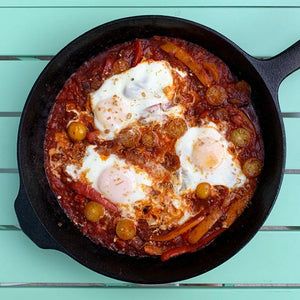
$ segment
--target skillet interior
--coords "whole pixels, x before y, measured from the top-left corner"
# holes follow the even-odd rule
[[[186,279],[203,273],[217,266],[228,259],[243,247],[260,228],[268,215],[277,195],[282,177],[285,158],[285,141],[281,117],[278,108],[277,99],[273,99],[268,88],[252,63],[252,58],[227,39],[212,30],[195,23],[175,18],[159,16],[144,16],[124,19],[106,24],[90,31],[77,39],[61,51],[47,66],[36,82],[27,100],[23,112],[19,130],[18,143],[18,158],[21,180],[24,184],[27,196],[36,214],[48,232],[61,247],[59,248],[87,267],[107,276],[126,281],[142,283],[160,283],[171,282]],[[230,70],[240,78],[246,80],[252,87],[253,104],[260,122],[265,146],[265,163],[263,171],[260,177],[259,184],[250,205],[231,227],[206,248],[195,253],[181,256],[163,263],[157,258],[137,258],[117,254],[93,243],[79,232],[68,219],[58,204],[49,186],[44,169],[43,144],[48,116],[57,95],[64,83],[69,77],[80,65],[91,57],[115,44],[138,38],[150,37],[154,35],[162,35],[176,37],[187,40],[202,46],[220,58],[229,66]]]

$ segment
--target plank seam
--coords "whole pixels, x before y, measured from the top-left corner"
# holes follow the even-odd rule
[[[21,116],[21,112],[0,112],[0,117],[19,117]]]
[[[284,174],[300,174],[300,169],[285,169]]]
[[[65,282],[59,283],[61,282],[1,282],[0,287],[10,288],[39,287],[62,288],[133,288],[137,289],[150,288],[217,288],[215,289],[224,288],[247,288],[254,289],[261,288],[268,289],[291,288],[300,289],[300,283],[180,283],[158,284],[136,284],[126,283],[122,284],[118,283],[105,283],[97,282],[93,283]]]
[[[19,173],[17,168],[0,168],[0,173]]]
[[[283,112],[281,113],[283,118],[300,118],[300,112]]]
[[[261,5],[263,6],[256,5],[252,6],[230,5],[225,6],[223,5],[174,5],[170,6],[160,5],[147,5],[143,6],[139,5],[120,5],[116,6],[108,5],[102,5],[80,6],[40,6],[36,5],[30,6],[25,6],[19,5],[17,6],[0,6],[0,8],[7,9],[13,9],[11,8],[17,9],[21,8],[36,9],[72,9],[76,9],[99,8],[108,8],[112,9],[129,8],[166,8],[170,9],[175,8],[218,8],[227,9],[237,8],[248,9],[255,8],[253,9],[262,8],[277,8],[281,9],[292,8],[300,8],[300,5],[291,5],[287,6],[281,5]]]

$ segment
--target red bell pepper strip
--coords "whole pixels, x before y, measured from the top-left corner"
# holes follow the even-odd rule
[[[113,203],[107,199],[103,197],[102,196],[102,195],[91,186],[87,184],[80,182],[74,182],[72,183],[71,184],[71,188],[77,193],[93,201],[97,202],[101,204],[106,208],[114,212],[118,212],[118,207]]]
[[[105,60],[102,72],[101,77],[105,77],[111,73],[109,72],[111,72],[114,61],[115,60],[111,57],[107,57]]]
[[[100,134],[100,131],[98,130],[93,130],[95,131],[88,132],[87,137],[87,138],[90,143],[94,143],[97,139]]]
[[[135,40],[135,55],[132,62],[132,66],[134,67],[140,62],[142,55],[142,45],[140,40]]]
[[[187,245],[175,248],[170,249],[162,253],[161,257],[161,261],[165,261],[169,259],[186,253],[190,253],[201,249],[207,245],[212,241],[220,234],[227,229],[225,228],[219,228],[219,229],[215,231],[211,234],[204,238],[199,244],[195,245]]]
[[[165,261],[170,259],[171,258],[187,253],[189,253],[194,252],[197,248],[196,246],[192,245],[187,245],[179,247],[170,249],[162,253],[161,257],[161,261]]]
[[[227,229],[225,228],[219,228],[219,229],[214,231],[213,233],[208,235],[208,236],[203,238],[199,243],[197,247],[197,250],[199,250],[206,246],[212,241],[220,234]]]

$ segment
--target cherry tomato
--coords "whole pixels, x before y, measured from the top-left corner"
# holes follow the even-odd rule
[[[113,72],[114,74],[118,74],[123,72],[129,69],[130,65],[128,61],[122,58],[121,58],[117,60],[116,60],[113,65]]]
[[[211,187],[209,183],[203,182],[197,185],[195,193],[196,193],[196,197],[200,199],[205,199],[209,197],[211,193],[210,189]]]
[[[172,172],[177,170],[180,166],[180,161],[179,157],[175,154],[173,154],[168,152],[165,154],[164,161],[162,163],[163,166],[168,170]]]
[[[236,84],[236,90],[239,95],[239,97],[242,101],[246,101],[250,99],[251,93],[251,89],[250,85],[246,82],[242,80],[237,83]]]
[[[85,138],[87,134],[87,130],[85,125],[79,122],[73,122],[68,126],[67,130],[69,137],[74,141],[81,141]]]
[[[123,240],[129,240],[133,238],[136,234],[136,227],[133,221],[129,219],[123,219],[119,221],[116,226],[116,232],[119,238]]]
[[[91,201],[87,203],[84,209],[84,214],[87,220],[92,222],[96,222],[100,220],[104,215],[104,207],[100,204],[96,202],[92,201]]]
[[[262,161],[254,157],[247,159],[246,162],[244,164],[242,169],[244,174],[249,178],[253,178],[258,176],[261,173],[263,165]]]
[[[251,135],[249,131],[243,128],[238,128],[234,130],[233,130],[231,134],[230,139],[234,144],[235,145],[240,147],[244,147],[248,145],[250,141],[251,137]]]
[[[207,89],[206,94],[206,98],[208,103],[214,106],[222,105],[227,99],[227,93],[225,89],[221,86],[217,85],[213,85]]]
[[[170,136],[175,138],[179,138],[182,136],[183,136],[187,129],[187,125],[185,121],[183,119],[179,118],[171,120],[169,123],[168,123],[166,128],[167,132]]]
[[[129,148],[136,146],[139,142],[141,135],[140,131],[136,128],[130,128],[132,129],[127,129],[121,132],[119,136],[119,139],[122,145]]]
[[[143,145],[144,145],[148,148],[154,148],[152,147],[156,146],[157,142],[157,137],[155,133],[151,132],[147,133],[142,136],[142,141]]]

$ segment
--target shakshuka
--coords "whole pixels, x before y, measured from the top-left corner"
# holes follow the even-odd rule
[[[156,36],[148,39],[138,39],[114,46],[85,62],[66,82],[57,97],[48,120],[45,141],[45,167],[50,186],[63,210],[80,231],[94,242],[116,252],[133,256],[160,256],[162,261],[203,248],[229,227],[248,205],[256,188],[258,177],[263,167],[264,150],[257,117],[251,104],[251,87],[247,82],[238,79],[221,60],[200,46],[180,39]]]

